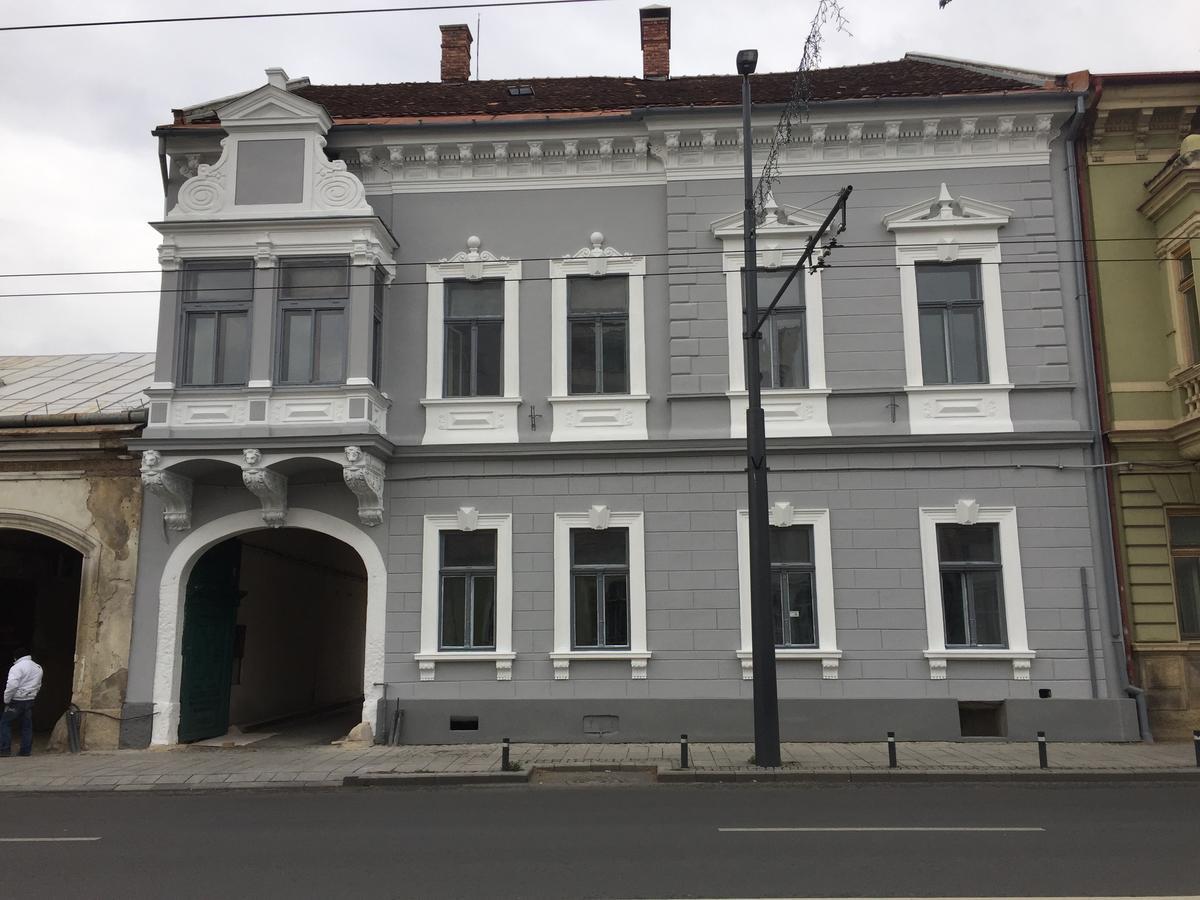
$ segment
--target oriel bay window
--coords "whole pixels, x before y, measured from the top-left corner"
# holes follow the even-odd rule
[[[807,343],[804,295],[804,273],[800,272],[792,281],[776,306],[767,317],[761,330],[760,349],[760,365],[761,385],[763,389],[800,389],[808,387]],[[758,301],[760,310],[765,310],[785,281],[790,270],[771,271],[758,269]]]
[[[503,395],[504,285],[502,278],[474,282],[459,280],[445,282],[444,357],[444,397],[489,397]]]
[[[623,274],[599,277],[578,276],[567,279],[568,367],[570,394],[620,394],[629,392],[629,278]]]
[[[496,645],[497,555],[497,533],[494,529],[473,531],[441,531],[441,539],[439,648],[445,650],[492,650]]]
[[[999,542],[999,527],[995,524],[964,525],[943,523],[936,526],[942,600],[944,614],[945,644],[946,648],[1002,648],[1007,646],[1006,629],[1004,618],[1003,575]]]
[[[279,381],[283,384],[335,384],[344,381],[347,349],[347,310],[349,299],[349,266],[347,257],[281,259],[279,275]]]
[[[1200,640],[1200,513],[1187,514],[1173,514],[1169,516],[1169,526],[1171,555],[1179,617],[1180,639],[1185,640]]]
[[[769,547],[771,567],[772,598],[775,641],[776,647],[816,647],[817,643],[813,525],[795,525],[788,527],[770,527]]]
[[[577,528],[570,530],[571,568],[572,645],[576,649],[627,649],[630,645],[629,541],[627,528],[608,528],[601,530]]]
[[[1176,289],[1179,302],[1188,325],[1188,333],[1190,358],[1188,361],[1192,364],[1200,363],[1200,310],[1197,306],[1197,294],[1195,282],[1192,253],[1188,250],[1177,258],[1177,274]]]
[[[249,350],[250,318],[254,273],[252,260],[219,260],[190,261],[185,264],[182,278],[181,385],[198,387],[244,385],[247,378]]]
[[[952,263],[918,262],[916,266],[917,293],[922,371],[925,384],[979,384],[988,382],[984,329],[984,314],[979,263]]]

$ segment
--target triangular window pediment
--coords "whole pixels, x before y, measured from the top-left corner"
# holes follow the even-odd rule
[[[939,195],[885,215],[882,221],[888,230],[919,228],[932,228],[962,226],[991,226],[997,228],[1008,223],[1014,213],[1011,209],[992,203],[961,196],[954,198],[946,184],[942,183]]]
[[[762,217],[755,232],[761,237],[775,235],[781,236],[810,233],[818,229],[824,219],[823,214],[788,205],[778,205],[772,194],[768,194]],[[721,218],[713,222],[710,228],[715,237],[722,239],[742,239],[744,212],[739,212]]]

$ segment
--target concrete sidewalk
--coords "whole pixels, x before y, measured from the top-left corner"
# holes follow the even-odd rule
[[[512,744],[511,759],[521,770],[502,774],[499,745],[416,745],[396,747],[329,746],[271,749],[182,747],[158,750],[91,752],[78,755],[48,754],[0,759],[0,791],[59,791],[205,789],[283,786],[332,787],[348,783],[420,783],[527,780],[533,769],[648,769],[662,781],[779,779],[848,780],[892,777],[938,779],[1076,776],[1098,780],[1160,777],[1200,779],[1191,743],[1137,744],[1049,743],[1050,770],[1041,773],[1035,743],[969,742],[898,743],[899,769],[889,771],[886,743],[791,743],[783,745],[783,767],[772,771],[750,766],[751,744],[697,743],[690,745],[691,768],[679,771],[679,744]]]

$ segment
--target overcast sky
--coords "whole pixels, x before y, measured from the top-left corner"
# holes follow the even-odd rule
[[[440,24],[467,21],[476,32],[476,12],[463,10],[256,21],[125,26],[0,34],[0,274],[156,268],[157,235],[145,222],[162,216],[162,192],[152,128],[170,119],[169,109],[249,89],[265,83],[264,68],[282,65],[292,77],[308,75],[314,83],[368,83],[438,79]],[[1054,72],[1200,69],[1200,2],[1186,0],[956,0],[939,12],[936,0],[842,0],[851,32],[829,34],[823,64],[845,65],[899,58],[907,51],[919,51]],[[643,2],[611,0],[577,5],[483,10],[479,44],[482,78],[641,73],[637,9]],[[0,299],[0,354],[72,353],[154,349],[157,275],[0,279],[0,294],[55,291],[149,292],[67,298]],[[794,69],[816,0],[673,0],[672,74],[730,73],[737,49],[755,46],[760,52],[759,72]],[[282,2],[278,0],[150,0],[92,3],[44,0],[36,4],[5,4],[1,24],[401,5],[404,0]]]

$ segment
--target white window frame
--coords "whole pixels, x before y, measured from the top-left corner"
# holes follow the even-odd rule
[[[638,512],[613,512],[600,504],[583,513],[556,513],[554,527],[554,650],[550,653],[555,680],[569,680],[571,661],[607,660],[629,661],[632,679],[645,680],[650,654],[647,645],[644,513]],[[609,528],[628,528],[630,645],[628,650],[600,650],[573,649],[571,636],[572,616],[570,531],[579,528],[601,530]]]
[[[919,508],[919,521],[927,626],[928,648],[924,654],[929,663],[931,680],[944,680],[947,676],[947,665],[949,660],[1011,660],[1014,680],[1029,681],[1032,661],[1036,654],[1029,648],[1019,543],[1017,512],[1016,507],[982,507],[974,500],[962,499],[953,507],[938,508],[924,507]],[[946,648],[944,614],[936,526],[941,523],[998,525],[1007,641],[1008,647],[996,649]]]
[[[820,271],[810,273],[807,269],[796,276],[803,279],[808,377],[808,388],[763,389],[761,393],[767,437],[830,436],[825,358],[822,281]],[[745,375],[743,293],[743,270],[745,262],[742,225],[743,215],[739,213],[713,222],[710,230],[724,245],[722,264],[726,279],[730,430],[732,438],[745,438],[748,397]],[[789,206],[779,207],[769,195],[763,223],[758,226],[757,266],[766,271],[787,271],[798,262],[809,239],[819,228],[822,218],[810,212]],[[759,296],[760,312],[774,298]]]
[[[914,434],[1013,432],[1009,396],[1012,389],[1008,371],[1000,274],[1001,252],[998,231],[1012,219],[1012,210],[998,205],[961,196],[955,199],[943,182],[938,196],[883,216],[883,225],[896,236],[896,262],[900,275],[901,307],[906,369],[906,388],[910,430]],[[924,384],[920,342],[916,263],[979,263],[988,382],[983,384]]]
[[[481,240],[472,234],[464,250],[425,268],[428,287],[427,340],[427,380],[425,398],[420,401],[426,412],[426,427],[422,444],[511,443],[519,441],[517,411],[521,403],[519,379],[519,299],[522,263],[481,249]],[[503,395],[499,397],[444,397],[445,299],[445,281],[450,280],[482,281],[491,279],[504,279],[503,355]]]
[[[552,320],[552,395],[548,398],[552,411],[551,441],[647,440],[647,383],[644,297],[645,257],[627,255],[605,243],[604,234],[594,231],[588,246],[563,259],[550,261]],[[629,393],[622,394],[570,395],[569,390],[568,305],[568,278],[579,276],[600,277],[623,274],[628,277],[628,337]]]
[[[814,648],[775,648],[776,660],[820,660],[823,680],[838,679],[842,653],[837,646],[830,513],[829,509],[796,509],[788,501],[776,501],[770,511],[771,527],[789,527],[793,525],[811,525],[813,530],[815,606],[818,646]],[[743,680],[753,680],[753,659],[750,596],[749,519],[748,509],[738,509],[737,514],[738,565],[739,573],[740,648],[736,654],[741,662]]]
[[[421,650],[413,656],[419,665],[420,681],[434,681],[437,663],[494,661],[497,681],[511,681],[514,658],[512,625],[513,579],[512,554],[512,516],[508,514],[483,514],[473,507],[460,507],[456,513],[444,515],[425,515],[423,532],[421,614],[420,624]],[[494,529],[497,533],[496,560],[496,607],[495,650],[463,651],[439,650],[441,534],[447,531],[469,531]]]

